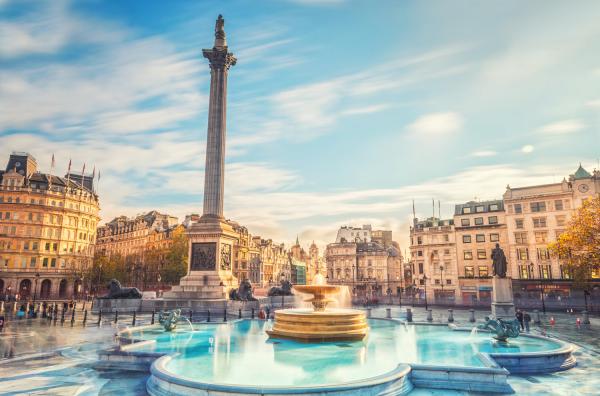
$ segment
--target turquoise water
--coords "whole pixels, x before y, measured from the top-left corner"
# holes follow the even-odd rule
[[[174,374],[197,381],[233,385],[294,386],[308,386],[345,383],[384,374],[396,368],[399,363],[418,363],[422,364],[484,367],[477,356],[477,352],[515,353],[558,349],[560,344],[547,340],[522,337],[511,341],[509,346],[501,346],[494,342],[488,333],[472,334],[462,331],[453,331],[445,326],[408,326],[385,320],[371,320],[369,337],[361,342],[339,342],[312,344],[300,343],[288,340],[270,340],[265,332],[272,325],[268,322],[255,320],[245,320],[229,324],[196,326],[195,332],[189,332],[184,325],[175,334],[157,331],[135,332],[131,334],[137,338],[157,340],[155,344],[148,344],[135,349],[141,351],[170,353],[175,351],[180,353],[167,364],[166,369]]]

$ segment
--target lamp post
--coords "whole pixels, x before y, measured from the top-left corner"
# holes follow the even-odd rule
[[[584,290],[585,309],[585,310],[589,312],[588,309],[588,298],[590,295],[591,294],[589,290]]]
[[[444,289],[444,280],[443,276],[444,266],[442,265],[439,266],[441,277],[441,296],[442,300],[445,300]]]
[[[98,295],[99,290],[101,281],[102,267],[102,262],[100,262],[99,265],[98,275],[98,279],[96,287],[96,295]]]
[[[37,302],[36,301],[37,295],[37,289],[38,281],[40,277],[40,275],[41,274],[37,273],[35,275],[35,283],[34,290],[33,303]]]
[[[427,311],[428,309],[427,292],[427,279],[428,279],[424,273],[422,280],[423,278],[424,283],[425,299],[425,307]]]
[[[542,309],[544,314],[546,314],[545,300],[544,297],[544,288],[543,281],[544,280],[540,279],[540,288],[542,305]]]

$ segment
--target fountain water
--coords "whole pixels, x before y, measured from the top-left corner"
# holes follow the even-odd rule
[[[313,308],[304,308],[284,309],[276,312],[272,330],[266,330],[271,338],[286,338],[310,342],[362,340],[368,334],[368,327],[365,313],[358,310],[334,308],[326,308],[330,302],[338,302],[330,296],[340,294],[340,287],[335,285],[327,285],[323,276],[319,274],[314,279],[313,285],[297,285],[293,287],[295,291],[313,296],[303,301],[311,303]]]

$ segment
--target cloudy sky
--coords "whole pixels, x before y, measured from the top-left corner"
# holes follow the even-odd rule
[[[52,153],[56,155],[57,173],[65,173],[70,158],[75,169],[101,169],[99,188],[103,221],[156,208],[178,216],[201,211],[209,71],[200,49],[212,46],[215,17],[224,14],[230,50],[238,57],[238,64],[230,71],[225,215],[249,227],[251,232],[289,244],[298,233],[302,242],[330,243],[340,225],[370,224],[391,229],[405,248],[414,198],[418,217],[431,216],[431,199],[440,200],[442,216],[451,216],[454,204],[470,200],[501,198],[507,184],[514,186],[560,181],[582,163],[589,171],[598,166],[600,143],[600,1],[513,1],[491,2],[455,1],[250,0],[226,1],[0,1],[0,156],[6,160],[11,150],[32,152],[43,171],[49,171]]]

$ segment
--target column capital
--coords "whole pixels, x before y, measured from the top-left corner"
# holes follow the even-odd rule
[[[210,67],[214,70],[217,69],[217,70],[221,69],[228,70],[232,66],[236,64],[237,60],[233,54],[234,53],[227,52],[227,48],[219,49],[215,47],[211,49],[203,49],[203,56],[209,60]]]

